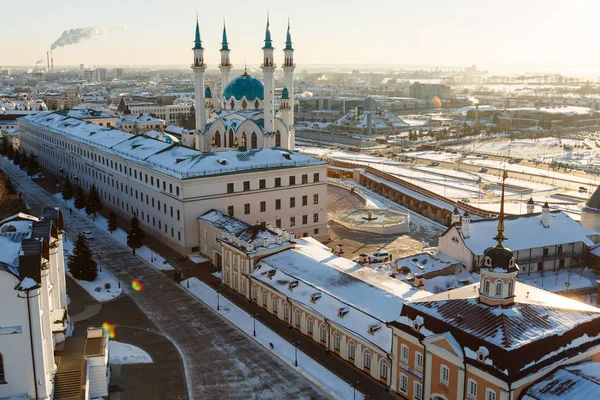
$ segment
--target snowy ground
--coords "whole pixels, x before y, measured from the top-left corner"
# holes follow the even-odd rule
[[[197,263],[202,263],[208,261],[208,259],[200,255],[189,254],[188,257],[192,262]]]
[[[112,364],[126,365],[127,364],[137,364],[152,363],[153,361],[149,354],[140,348],[136,346],[112,340],[110,340],[108,344],[109,348],[109,362]]]
[[[146,246],[143,246],[136,250],[136,255],[150,263],[159,270],[173,270],[174,268],[170,264],[165,261],[165,259],[150,249]],[[119,228],[111,234],[108,230],[107,220],[99,214],[94,221],[91,216],[87,217],[100,229],[110,234],[122,244],[127,245],[127,233]],[[71,208],[72,212],[78,212],[82,215],[87,216],[84,209],[76,210],[73,204],[74,200],[72,199],[66,201],[62,199],[62,194],[59,193],[54,195],[67,204]]]
[[[565,283],[569,283],[568,290],[574,290],[588,288],[597,286],[596,281],[600,276],[587,268],[582,272],[580,268],[570,270],[560,270],[558,274],[553,271],[545,271],[543,275],[538,272],[532,273],[529,276],[525,273],[518,274],[518,281],[552,292],[559,292],[567,290]],[[569,277],[569,272],[571,273]]]
[[[333,397],[337,399],[365,399],[361,393],[356,392],[356,397],[353,397],[353,390],[351,386],[301,351],[297,351],[297,367],[294,366],[295,360],[295,350],[294,346],[257,321],[255,322],[256,330],[256,336],[253,335],[254,325],[254,318],[222,296],[219,296],[219,313],[224,317],[281,359]],[[195,296],[214,309],[217,307],[217,293],[207,285],[195,278],[191,278],[180,283]],[[191,287],[187,288],[188,282]]]
[[[66,274],[72,278],[85,290],[93,297],[100,302],[111,300],[117,297],[122,293],[122,289],[118,287],[118,280],[106,269],[99,271],[96,279],[91,282],[83,280],[80,280],[73,278],[68,268],[68,254],[72,254],[73,250],[73,242],[65,240],[63,246],[66,251],[65,254],[65,264]],[[108,289],[104,286],[107,284],[111,285]]]

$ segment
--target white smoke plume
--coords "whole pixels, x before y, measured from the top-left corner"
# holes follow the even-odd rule
[[[41,59],[37,60],[35,64],[37,65],[40,64],[44,63],[45,60],[44,59]]]
[[[473,104],[471,105],[475,105],[479,104],[479,100],[477,98],[473,97],[469,97],[468,100]]]
[[[89,39],[97,39],[101,37],[105,34],[105,29],[100,27],[92,26],[80,28],[75,28],[68,30],[63,31],[62,35],[51,45],[51,50],[58,48],[80,43],[81,41]]]

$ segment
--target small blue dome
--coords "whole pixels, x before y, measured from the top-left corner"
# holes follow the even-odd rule
[[[289,92],[287,88],[283,88],[282,93],[282,97],[280,98],[285,99],[289,99]]]
[[[264,86],[259,80],[245,73],[232,81],[226,86],[224,93],[224,99],[229,100],[232,96],[238,101],[245,97],[249,101],[253,101],[257,98],[260,100],[264,100]]]
[[[206,87],[205,90],[205,98],[210,99],[208,98],[212,98],[212,93],[210,87]]]

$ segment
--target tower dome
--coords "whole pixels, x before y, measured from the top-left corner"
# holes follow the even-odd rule
[[[240,101],[244,97],[249,101],[254,101],[255,99],[264,100],[264,86],[260,81],[245,72],[244,74],[231,81],[224,89],[224,96],[225,100],[229,100],[232,96],[236,101]]]

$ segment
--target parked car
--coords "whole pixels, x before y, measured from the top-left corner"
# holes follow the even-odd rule
[[[386,262],[392,259],[391,254],[391,253],[387,251],[377,251],[379,252],[375,252],[369,256],[369,262]]]
[[[83,231],[82,233],[85,238],[88,239],[93,239],[94,237],[93,232],[89,231]]]
[[[588,192],[588,189],[586,187],[580,186],[579,188],[579,192]]]

